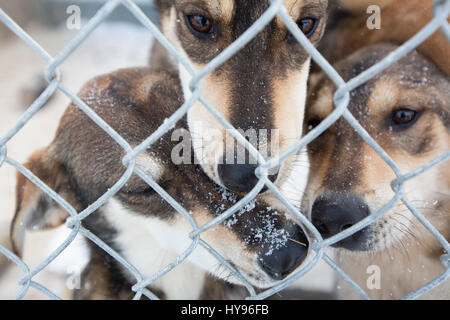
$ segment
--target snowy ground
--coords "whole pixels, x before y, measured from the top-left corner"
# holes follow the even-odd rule
[[[127,24],[109,23],[100,26],[60,68],[64,85],[75,93],[86,81],[94,76],[124,67],[145,65],[148,60],[148,55],[152,39],[148,31],[142,28]],[[20,40],[14,37],[11,41],[0,43],[0,136],[4,135],[17,121],[29,105],[27,89],[32,89],[36,79],[42,72],[45,67],[43,60]],[[35,150],[46,145],[51,141],[60,118],[69,101],[62,93],[57,93],[54,97],[8,144],[8,156],[22,163]],[[82,238],[77,240],[46,269],[34,278],[60,296],[69,299],[71,294],[67,284],[71,280],[70,275],[77,271],[71,270],[70,266],[83,266],[87,260]],[[15,172],[9,165],[3,165],[0,170],[0,243],[7,246],[7,235],[14,210],[15,190]],[[54,231],[42,232],[28,235],[25,247],[24,261],[32,268],[37,266],[58,244],[68,233],[64,227]],[[70,31],[64,28],[58,29],[50,29],[36,25],[29,28],[29,32],[34,39],[54,57],[75,35],[75,31]],[[334,276],[329,267],[320,264],[305,277],[294,287],[304,290],[330,292],[334,284]],[[16,284],[23,274],[19,268],[5,264],[5,259],[0,257],[1,276],[0,281],[0,299],[13,299],[20,288]],[[47,297],[31,288],[26,299],[41,299]]]

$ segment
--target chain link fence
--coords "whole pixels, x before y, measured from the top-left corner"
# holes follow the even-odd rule
[[[315,48],[298,28],[283,6],[283,0],[271,0],[269,8],[251,27],[200,71],[196,73],[190,63],[180,55],[160,31],[132,0],[108,0],[70,43],[53,58],[0,8],[0,19],[11,31],[44,59],[47,64],[45,75],[48,85],[44,92],[37,98],[14,126],[0,140],[0,166],[9,165],[14,167],[55,201],[71,215],[65,225],[72,230],[70,234],[51,255],[31,271],[27,264],[6,248],[0,245],[0,252],[22,269],[24,276],[18,281],[22,288],[16,299],[23,298],[31,286],[53,299],[60,299],[52,291],[32,279],[65,250],[78,234],[82,234],[105,251],[131,272],[137,282],[129,289],[135,292],[134,299],[140,299],[143,295],[151,299],[159,298],[147,288],[155,281],[175,268],[189,256],[197,246],[202,246],[233,274],[248,289],[248,299],[263,299],[280,292],[307,273],[322,259],[365,299],[369,299],[367,293],[351,279],[351,275],[345,274],[324,251],[325,248],[363,229],[387,213],[397,202],[402,201],[412,213],[441,244],[446,253],[440,259],[446,271],[419,289],[408,294],[404,299],[415,299],[442,283],[450,276],[450,244],[427,220],[403,193],[403,183],[450,159],[450,150],[415,171],[405,174],[358,122],[348,110],[351,91],[363,84],[408,54],[440,28],[450,42],[450,30],[447,18],[450,11],[450,0],[435,0],[434,5],[434,18],[417,34],[378,63],[346,83],[332,66]],[[215,110],[213,106],[200,95],[200,82],[209,73],[217,68],[253,39],[277,14],[295,38],[338,87],[334,95],[335,110],[318,126],[286,151],[276,157],[266,161],[252,145]],[[118,6],[125,6],[140,23],[144,25],[171,55],[186,68],[192,77],[190,88],[193,94],[160,128],[134,149],[85,103],[61,83],[59,67],[112,12]],[[382,209],[342,232],[325,240],[311,222],[288,201],[268,178],[268,171],[290,156],[306,146],[326,130],[341,117],[345,118],[366,143],[370,145],[390,167],[397,177],[390,185],[396,194]],[[196,101],[200,101],[205,107],[258,162],[260,167],[256,170],[259,181],[252,191],[221,215],[205,225],[199,226],[189,213],[155,182],[136,166],[136,157],[166,133],[178,121],[183,118]],[[10,139],[41,109],[57,90],[63,93],[91,119],[121,146],[126,153],[122,163],[127,169],[121,178],[101,197],[81,212],[77,212],[72,206],[19,163],[7,155],[7,145]],[[310,246],[315,252],[314,258],[300,269],[275,287],[259,293],[243,276],[200,237],[203,232],[223,222],[253,199],[264,186],[268,187],[273,193],[317,240]],[[137,269],[95,235],[81,225],[82,220],[96,211],[124,186],[132,174],[137,174],[192,225],[190,236],[192,242],[188,249],[171,263],[148,279],[144,279]]]

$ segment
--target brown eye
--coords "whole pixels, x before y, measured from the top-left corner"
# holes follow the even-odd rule
[[[200,15],[188,15],[187,17],[186,15],[187,21],[187,23],[191,30],[195,32],[203,34],[207,34],[211,32],[212,30],[213,25],[210,19]]]
[[[392,119],[395,125],[408,125],[413,123],[416,119],[418,113],[415,111],[407,109],[400,109],[393,112]]]
[[[303,18],[305,19],[301,19],[297,24],[302,32],[304,33],[307,38],[311,37],[313,33],[314,33],[316,29],[318,24],[318,20],[313,18]]]

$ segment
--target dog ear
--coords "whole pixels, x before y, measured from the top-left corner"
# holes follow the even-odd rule
[[[19,172],[17,174],[16,199],[16,211],[11,225],[10,234],[11,243],[13,251],[20,257],[23,252],[23,247],[26,230],[30,230],[35,231],[55,228],[63,224],[69,215],[65,210],[43,191]],[[34,153],[24,165],[28,169],[50,188],[57,193],[72,205],[77,204],[75,193],[72,190],[67,172],[61,164],[52,157],[47,154],[47,148]]]

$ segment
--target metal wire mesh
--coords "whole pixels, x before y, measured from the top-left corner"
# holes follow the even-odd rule
[[[427,220],[402,193],[405,182],[450,159],[450,150],[417,170],[405,174],[358,122],[348,110],[351,91],[369,80],[408,54],[440,28],[450,42],[450,30],[447,18],[450,11],[450,0],[435,0],[434,5],[434,18],[416,35],[378,63],[346,83],[336,71],[300,31],[283,6],[283,0],[272,0],[268,9],[251,27],[200,71],[196,73],[188,61],[184,59],[158,29],[132,0],[110,0],[104,5],[69,44],[53,58],[0,8],[0,19],[3,23],[46,61],[45,75],[48,85],[44,92],[36,99],[13,128],[0,138],[0,166],[6,164],[14,167],[68,212],[70,216],[65,225],[72,230],[63,243],[33,270],[11,251],[0,245],[0,252],[22,269],[24,276],[18,281],[22,287],[17,299],[23,298],[31,286],[53,299],[60,298],[47,288],[32,279],[50,264],[80,234],[89,239],[110,255],[131,272],[137,282],[130,289],[135,292],[134,299],[139,299],[144,295],[151,299],[159,298],[149,290],[148,286],[177,266],[189,256],[197,246],[202,246],[232,273],[248,289],[248,299],[263,299],[279,292],[307,273],[322,259],[330,266],[365,299],[369,299],[367,293],[360,287],[323,252],[325,248],[349,236],[371,224],[388,212],[397,202],[402,201],[412,213],[441,244],[446,253],[440,259],[446,270],[438,277],[417,290],[408,294],[404,299],[415,299],[445,281],[450,275],[450,244]],[[276,157],[266,161],[252,145],[216,111],[212,105],[201,96],[200,83],[203,78],[229,59],[248,43],[278,15],[296,39],[337,86],[334,96],[335,110],[317,127],[291,147]],[[108,16],[119,5],[125,6],[153,35],[162,45],[192,76],[190,84],[192,95],[161,127],[134,149],[87,105],[60,82],[60,73],[58,68]],[[390,183],[395,195],[382,209],[342,232],[325,240],[307,218],[294,207],[268,178],[268,171],[290,156],[310,143],[337,121],[341,117],[345,118],[366,143],[371,146],[390,167],[397,177]],[[221,215],[205,225],[199,226],[187,211],[155,182],[136,166],[136,157],[161,137],[186,114],[196,101],[200,101],[205,107],[260,164],[256,172],[259,181],[251,192]],[[126,154],[122,161],[127,170],[113,187],[83,211],[79,212],[26,168],[7,155],[7,145],[10,139],[41,109],[57,90],[62,92],[91,119],[122,147]],[[312,247],[316,254],[312,260],[298,271],[278,285],[258,294],[251,284],[215,250],[199,237],[202,233],[224,221],[251,201],[264,186],[268,187],[275,195],[317,240]],[[190,236],[192,242],[188,249],[171,263],[148,279],[144,279],[138,270],[99,238],[81,225],[82,220],[97,210],[122,188],[132,174],[137,174],[192,225]]]

